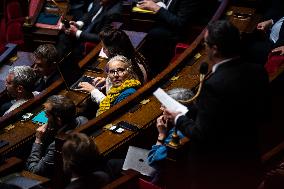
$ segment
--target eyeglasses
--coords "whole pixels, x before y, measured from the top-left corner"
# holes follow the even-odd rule
[[[121,68],[116,68],[118,69],[110,70],[109,69],[108,74],[114,76],[115,74],[119,75],[123,75],[127,69]]]

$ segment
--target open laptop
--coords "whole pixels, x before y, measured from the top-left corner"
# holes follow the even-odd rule
[[[75,65],[67,65],[68,61],[68,54],[66,58],[65,56],[64,64],[63,61],[61,61],[57,64],[57,68],[61,76],[64,81],[67,90],[76,91],[80,92],[87,93],[87,92],[79,90],[81,88],[78,86],[80,82],[87,82],[91,84],[95,78],[84,74],[84,69],[81,69]],[[99,73],[103,72],[103,70],[96,68],[96,63],[94,63],[93,66],[95,70],[90,70],[97,73]]]
[[[148,163],[147,159],[149,152],[149,150],[144,149],[132,146],[129,146],[129,147],[122,169],[125,170],[132,169],[137,171],[144,175],[152,177],[156,171],[153,167],[149,166]]]

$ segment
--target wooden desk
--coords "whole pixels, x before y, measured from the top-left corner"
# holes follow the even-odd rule
[[[251,33],[255,30],[257,23],[259,23],[261,19],[261,16],[258,14],[256,14],[256,10],[252,8],[243,7],[231,6],[226,13],[226,14],[228,18],[240,31],[242,33],[250,34]]]

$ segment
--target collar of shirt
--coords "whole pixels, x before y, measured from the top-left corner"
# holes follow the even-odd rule
[[[239,56],[235,56],[237,57],[234,57],[226,59],[223,60],[218,63],[217,62],[214,66],[213,64],[212,70],[212,73],[214,73],[220,65],[221,65],[235,59],[239,58]]]
[[[169,0],[167,4],[166,5],[167,10],[168,9],[172,2],[172,0]]]
[[[74,177],[73,179],[72,177],[70,181],[73,182],[79,179],[79,177]]]

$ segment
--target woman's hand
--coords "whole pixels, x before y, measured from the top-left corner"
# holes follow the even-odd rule
[[[166,138],[167,132],[167,120],[166,116],[163,115],[161,116],[158,118],[157,117],[157,121],[156,126],[159,134],[158,139],[160,140],[164,140]]]
[[[92,84],[97,88],[100,90],[102,90],[106,88],[106,79],[103,77],[97,77],[93,80]]]
[[[78,90],[82,90],[85,91],[90,92],[96,88],[91,84],[87,82],[81,82],[77,85],[80,87]]]

